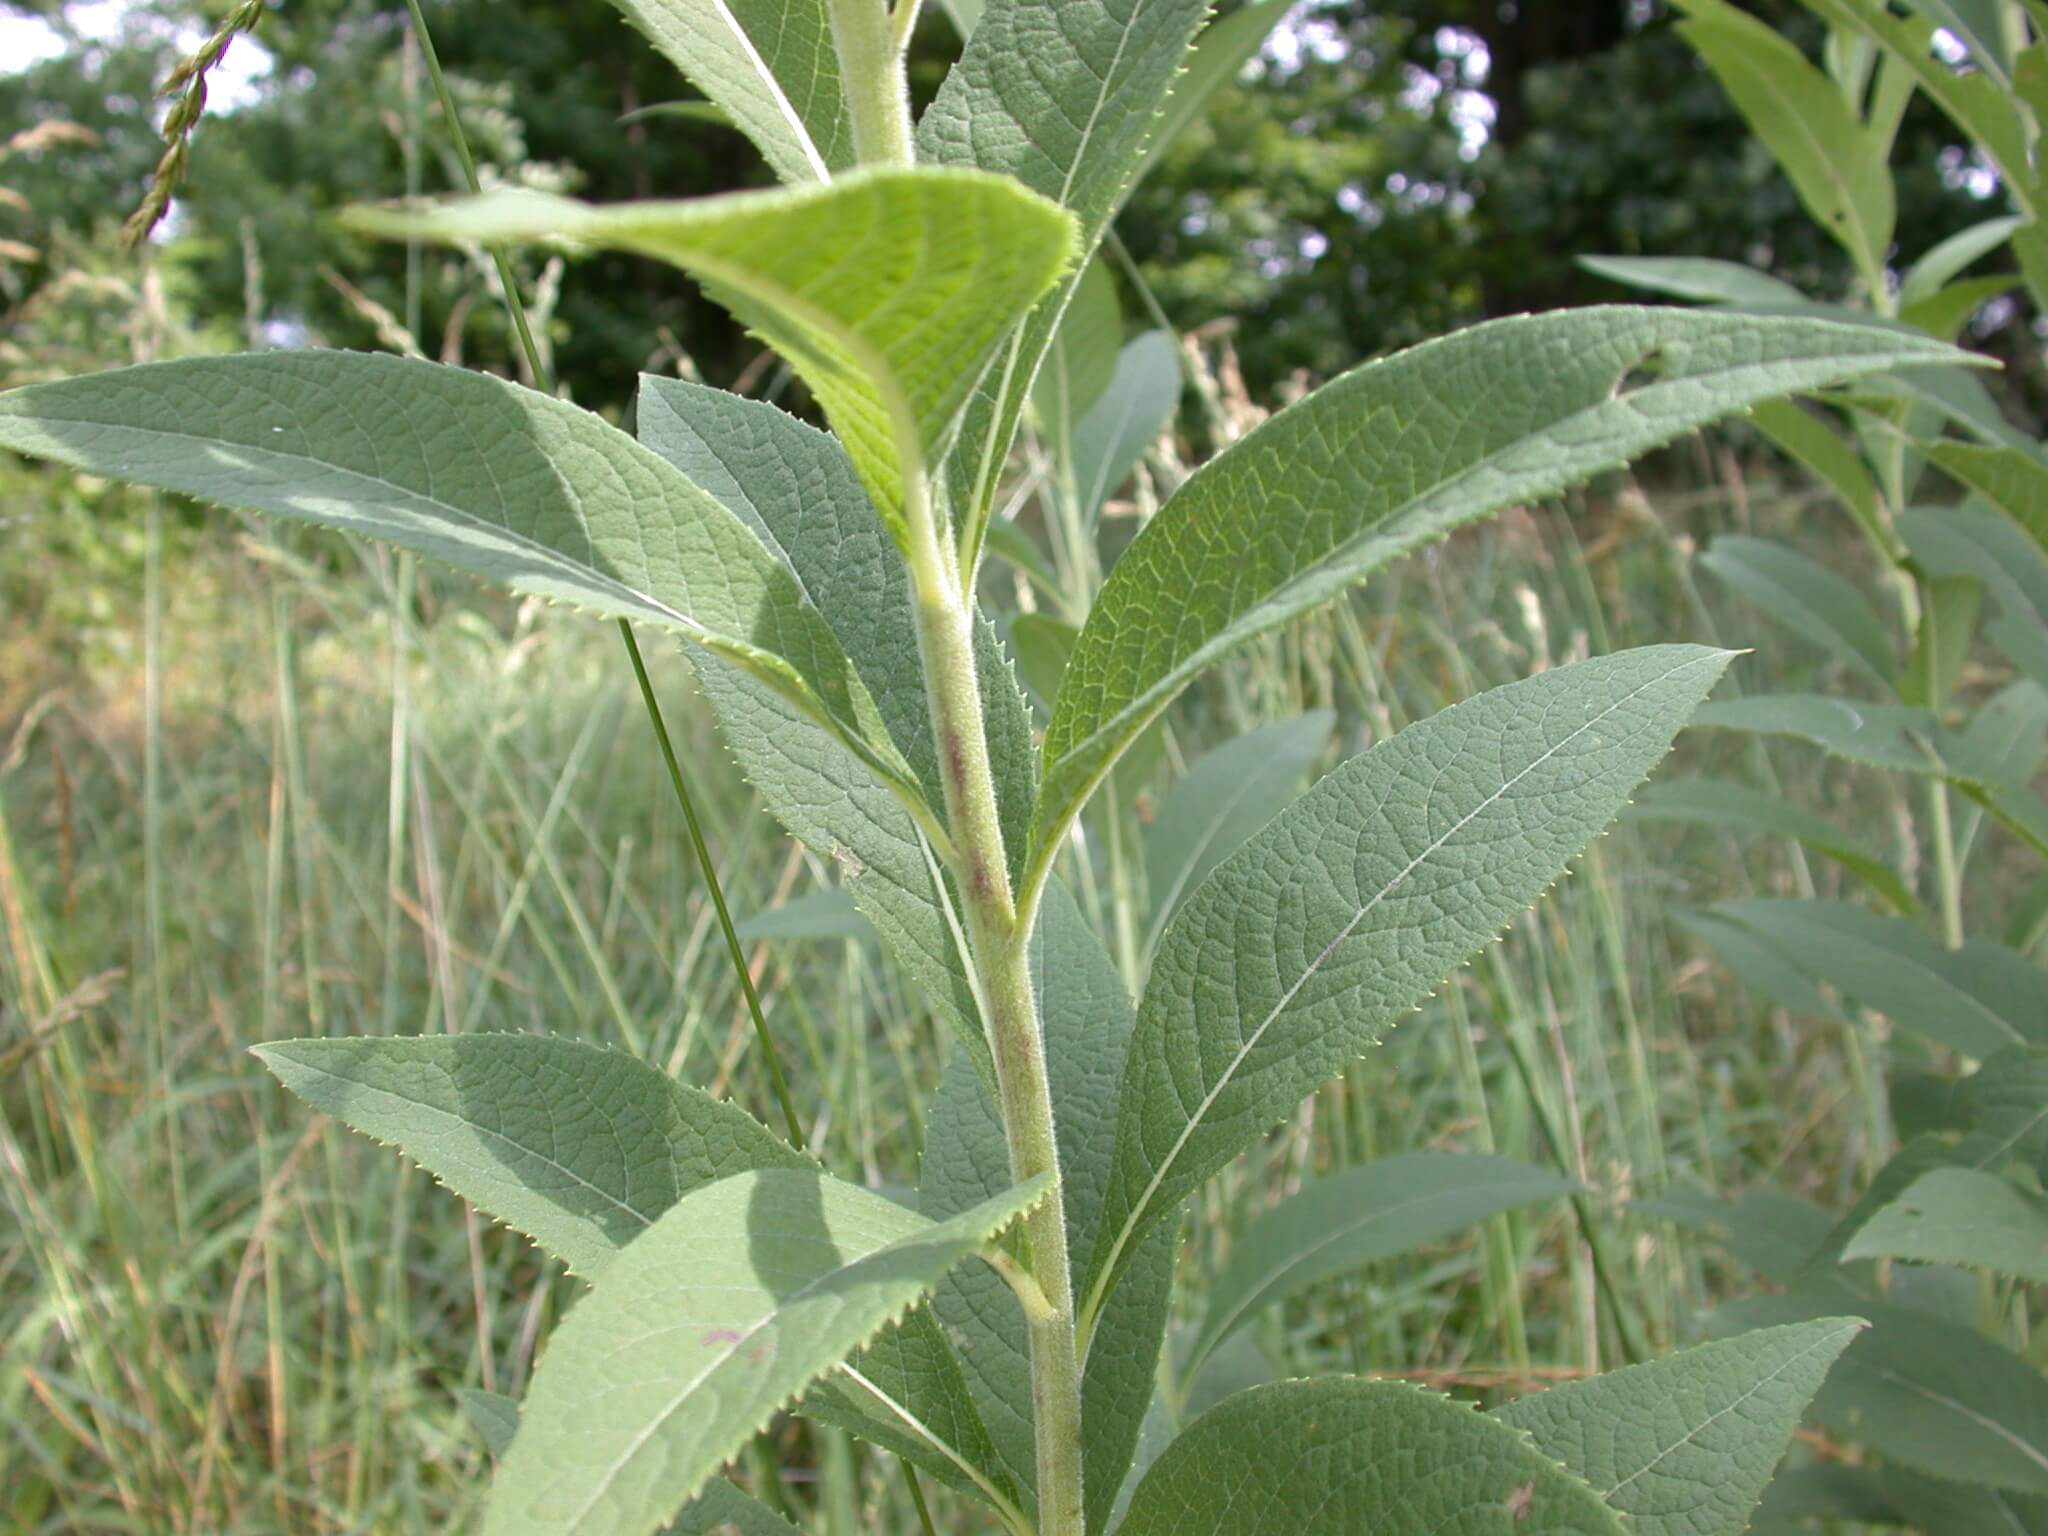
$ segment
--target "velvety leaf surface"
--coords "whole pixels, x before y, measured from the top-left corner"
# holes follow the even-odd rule
[[[1217,865],[1292,800],[1305,777],[1327,747],[1336,721],[1332,712],[1320,710],[1247,733],[1205,755],[1165,794],[1145,839],[1146,889],[1154,914],[1146,946],[1148,954],[1171,916]]]
[[[589,412],[487,375],[398,357],[323,351],[277,352],[168,362],[28,386],[0,394],[0,445],[114,477],[397,544],[519,592],[656,627],[693,639],[753,672],[833,728],[882,771],[897,774],[868,701],[823,620],[805,603],[790,572],[733,514],[654,454]]]
[[[1043,1193],[1044,1179],[935,1224],[871,1192],[813,1172],[771,1169],[722,1180],[688,1195],[608,1266],[588,1295],[556,1329],[524,1404],[521,1429],[494,1485],[486,1519],[486,1536],[646,1536],[698,1491],[774,1412],[900,1314]]]
[[[363,222],[390,234],[448,241],[498,243],[560,238],[633,251],[675,264],[700,279],[709,293],[788,359],[820,400],[872,497],[901,540],[904,486],[945,438],[989,348],[1033,306],[1072,259],[1073,227],[1067,214],[1009,181],[963,169],[922,168],[853,171],[822,187],[601,207],[524,191],[492,193],[421,215],[374,215]]]
[[[798,1529],[770,1508],[723,1478],[715,1477],[662,1531],[662,1536],[802,1536]],[[458,1394],[472,1422],[485,1440],[494,1458],[503,1460],[519,1427],[519,1402],[501,1394],[475,1389],[461,1389]]]
[[[1612,819],[1725,668],[1729,653],[1669,645],[1558,668],[1455,705],[1337,768],[1221,865],[1167,927],[1142,1001],[1120,1099],[1116,1151],[1082,1314],[1084,1325],[1145,1232],[1177,1210],[1184,1197],[1428,997],[1457,966],[1492,940]]]
[[[1135,1492],[1119,1536],[1479,1536],[1621,1536],[1626,1528],[1585,1483],[1533,1448],[1522,1434],[1459,1403],[1405,1384],[1323,1377],[1252,1388],[1199,1417],[1154,1463]]]
[[[390,1038],[356,1037],[276,1042],[252,1048],[280,1081],[308,1104],[401,1151],[485,1213],[525,1233],[579,1274],[591,1276],[689,1191],[749,1169],[815,1166],[742,1109],[705,1094],[624,1053],[566,1039],[509,1033]]]
[[[1927,1171],[1863,1225],[1844,1250],[1845,1260],[1887,1257],[1925,1263],[1987,1268],[2036,1283],[2048,1283],[2048,1215],[2040,1203],[2000,1177],[1971,1168],[1953,1167]]]
[[[822,181],[855,163],[852,130],[831,31],[827,0],[615,0],[633,24],[757,146],[779,178],[786,182]]]
[[[1248,638],[1309,609],[1401,554],[1500,507],[1550,494],[1755,401],[1906,363],[1961,357],[1937,344],[1875,329],[1802,319],[1615,307],[1489,322],[1354,371],[1273,417],[1191,476],[1118,561],[1090,613],[1048,731],[1036,837],[1049,847],[1116,756],[1197,672]]]
[[[1252,1222],[1233,1245],[1230,1260],[1213,1280],[1206,1314],[1181,1374],[1191,1378],[1214,1347],[1258,1313],[1330,1277],[1445,1238],[1503,1211],[1568,1194],[1578,1186],[1545,1170],[1503,1156],[1427,1152],[1392,1156],[1314,1181]]]
[[[1751,1514],[1811,1400],[1836,1359],[1863,1327],[1857,1318],[1831,1318],[1754,1332],[1543,1392],[1503,1406],[1492,1416],[1531,1434],[1538,1449],[1584,1477],[1609,1504],[1629,1517],[1629,1529],[1641,1536],[1743,1536]]]

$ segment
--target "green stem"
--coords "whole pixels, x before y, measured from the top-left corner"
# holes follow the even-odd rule
[[[920,646],[954,848],[952,873],[966,913],[969,940],[987,1011],[986,1019],[1013,1179],[1020,1183],[1050,1172],[1057,1182],[1026,1219],[1030,1274],[1045,1302],[1029,1319],[1040,1536],[1077,1536],[1084,1530],[1081,1454],[1081,1380],[1050,1086],[1029,966],[1030,921],[1015,905],[996,799],[972,646],[973,607],[933,525],[925,489],[921,482],[910,493],[911,569],[917,600]]]
[[[884,0],[829,0],[829,15],[850,115],[856,158],[863,164],[910,164],[914,158],[909,102],[902,50]],[[914,9],[904,0],[906,13],[914,20]]]

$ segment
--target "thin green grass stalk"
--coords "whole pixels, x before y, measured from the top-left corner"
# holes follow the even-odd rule
[[[1526,1377],[1532,1360],[1519,1280],[1519,1246],[1506,1213],[1491,1217],[1482,1229],[1483,1250],[1482,1297],[1486,1313],[1501,1343],[1506,1365]],[[1466,1112],[1474,1127],[1474,1149],[1485,1154],[1497,1152],[1491,1107],[1473,1036],[1473,1027],[1462,983],[1446,988],[1451,1014],[1450,1025]]]
[[[170,1010],[164,932],[163,777],[162,729],[163,707],[163,534],[161,496],[149,494],[145,502],[144,638],[143,897],[150,1022],[145,1067],[152,1094],[168,1086]],[[183,1148],[175,1123],[166,1117],[165,1147],[174,1225],[182,1248],[189,1237]]]
[[[703,841],[693,800],[679,768],[631,626],[622,619],[618,625],[636,675],[705,879],[717,909],[739,985],[745,993],[768,1068],[776,1088],[792,1143],[800,1148],[805,1144],[782,1069],[737,938],[716,872]],[[470,192],[480,194],[481,185],[462,124],[418,0],[407,0],[413,31],[438,98]],[[536,388],[548,389],[547,377],[508,258],[500,247],[491,252],[510,314]],[[630,1043],[636,1035],[621,1012],[622,1029]],[[835,29],[840,23],[835,9]]]

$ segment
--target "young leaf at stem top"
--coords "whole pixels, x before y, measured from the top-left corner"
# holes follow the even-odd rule
[[[910,548],[910,530],[929,515],[923,471],[938,458],[985,357],[1070,265],[1075,250],[1072,216],[1009,180],[970,169],[921,168],[854,171],[822,187],[738,194],[677,203],[648,202],[599,207],[533,192],[500,191],[417,214],[360,210],[357,223],[395,237],[494,244],[566,239],[591,246],[627,249],[677,265],[704,283],[706,291],[784,355],[813,389],[899,545]]]

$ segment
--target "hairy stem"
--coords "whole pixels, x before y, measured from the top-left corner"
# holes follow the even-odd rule
[[[920,645],[954,847],[951,870],[966,914],[969,940],[987,1011],[984,1023],[992,1053],[1013,1179],[1018,1183],[1058,1169],[1053,1108],[1029,965],[1030,925],[1014,903],[972,651],[973,609],[927,511],[909,519],[915,540],[910,563],[917,594]],[[1062,1193],[1058,1183],[1026,1220],[1030,1275],[1043,1299],[1028,1318],[1041,1536],[1077,1536],[1083,1530],[1080,1375]]]
[[[908,164],[914,159],[908,93],[901,46],[895,35],[885,0],[829,0],[829,15],[851,120],[856,156],[862,164]]]

